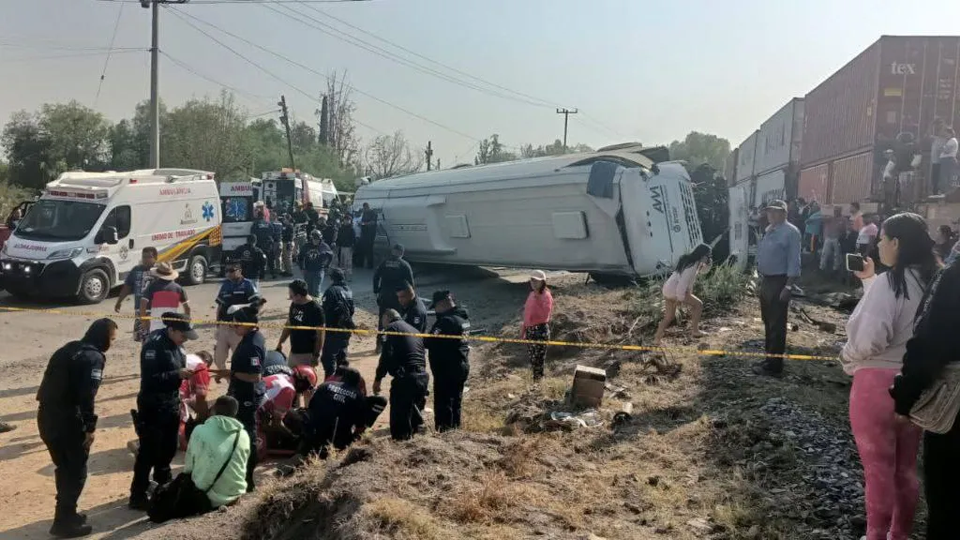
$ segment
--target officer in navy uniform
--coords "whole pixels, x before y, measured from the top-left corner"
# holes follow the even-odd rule
[[[391,308],[402,312],[402,307],[399,302],[396,293],[397,289],[401,288],[408,284],[415,287],[415,282],[412,269],[407,261],[403,260],[404,248],[401,244],[397,244],[392,247],[391,257],[385,260],[376,268],[373,278],[373,291],[379,308],[378,321],[378,330],[382,330],[383,327],[381,323],[385,312]],[[381,341],[377,342],[377,353],[381,347]]]
[[[419,430],[423,422],[422,413],[428,389],[429,375],[426,370],[425,350],[423,340],[415,335],[418,331],[402,320],[399,313],[392,308],[383,313],[382,321],[385,331],[391,333],[385,337],[373,387],[373,391],[375,395],[380,393],[383,378],[388,374],[393,377],[389,396],[391,437],[395,440],[408,440]]]
[[[417,295],[411,283],[404,283],[396,289],[397,300],[400,307],[401,314],[406,322],[415,328],[421,333],[426,333],[428,322],[428,311],[422,300]]]
[[[257,411],[265,391],[263,380],[263,363],[266,358],[265,340],[258,327],[259,320],[256,307],[245,307],[233,313],[234,330],[242,339],[233,354],[231,362],[230,379],[227,394],[238,400],[239,408],[236,418],[242,423],[251,440],[251,448],[257,448]],[[257,451],[251,451],[247,466],[247,492],[254,491],[254,472],[257,462]]]
[[[259,281],[265,278],[266,255],[258,244],[259,241],[256,235],[250,234],[247,239],[247,243],[236,249],[233,255],[232,260],[240,264],[243,275],[252,281],[255,285],[259,286]]]
[[[180,313],[164,313],[163,318],[164,327],[150,334],[141,351],[140,362],[141,383],[137,401],[138,408],[134,416],[139,442],[130,494],[129,507],[135,510],[147,510],[149,506],[147,494],[151,469],[155,483],[162,485],[172,480],[170,465],[179,445],[180,399],[179,391],[182,380],[189,379],[192,374],[186,367],[186,355],[181,346],[187,341],[197,339],[198,335],[190,323],[190,318]]]
[[[424,341],[429,354],[429,362],[434,381],[434,395],[435,427],[438,432],[459,428],[461,424],[462,399],[464,386],[469,374],[469,356],[470,348],[466,339],[437,338],[429,338]],[[451,336],[465,336],[470,327],[467,311],[456,304],[453,296],[448,289],[434,292],[431,307],[435,311],[437,319],[430,332],[432,335]]]
[[[343,271],[337,267],[330,271],[332,285],[324,292],[321,303],[327,328],[351,330],[356,328],[354,321],[355,308],[352,291],[346,283]],[[325,366],[338,366],[347,359],[351,332],[328,330],[323,343],[321,355],[321,364]]]
[[[273,225],[265,219],[263,210],[262,208],[257,210],[256,218],[251,227],[251,234],[256,237],[256,243],[266,256],[267,264],[269,268],[272,278],[277,278],[276,259]]]
[[[94,440],[98,417],[95,412],[94,401],[102,380],[106,353],[116,338],[118,326],[113,320],[104,318],[94,322],[80,341],[73,341],[56,351],[49,361],[36,397],[39,406],[37,418],[39,433],[53,461],[57,495],[53,525],[49,531],[52,536],[69,538],[89,535],[93,528],[86,524],[87,516],[77,513],[77,502],[85,485],[89,452]]]

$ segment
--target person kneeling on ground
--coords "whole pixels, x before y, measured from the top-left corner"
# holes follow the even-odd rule
[[[190,378],[182,381],[180,389],[181,407],[180,406],[181,420],[179,432],[180,440],[180,449],[185,451],[193,429],[204,422],[210,415],[210,405],[207,398],[211,377],[209,367],[214,361],[213,355],[206,351],[201,351],[196,354],[186,354],[186,367],[192,374]]]
[[[222,396],[215,401],[212,410],[213,415],[193,431],[188,445],[183,472],[170,484],[159,489],[152,500],[149,515],[151,520],[158,523],[171,519],[199,515],[236,501],[247,489],[246,477],[247,463],[251,450],[250,439],[242,423],[235,418],[239,408],[237,400],[229,396]]]
[[[384,398],[377,396],[365,399],[360,389],[361,375],[355,368],[345,367],[338,370],[341,378],[338,382],[326,382],[319,386],[310,402],[307,412],[303,419],[302,436],[299,453],[302,458],[311,455],[317,455],[322,459],[326,459],[331,443],[337,450],[343,450],[359,438],[365,429],[373,424],[386,405]]]
[[[301,394],[308,404],[318,381],[316,371],[310,366],[301,365],[294,368],[291,374],[279,373],[264,377],[265,394],[258,410],[258,426],[260,431],[257,443],[258,458],[265,461],[269,453],[282,453],[287,450],[290,456],[296,448],[296,436],[284,426],[283,420],[287,413],[294,409]]]

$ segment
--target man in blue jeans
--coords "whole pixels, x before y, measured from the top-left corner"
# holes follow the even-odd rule
[[[305,281],[307,285],[309,295],[315,298],[320,298],[326,268],[330,265],[333,259],[333,250],[323,242],[321,232],[315,229],[311,234],[310,241],[301,251],[299,258],[299,264]]]

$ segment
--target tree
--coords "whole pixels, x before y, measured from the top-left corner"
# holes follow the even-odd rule
[[[75,101],[64,104],[44,104],[41,108],[39,123],[40,129],[49,142],[47,162],[49,167],[54,167],[57,173],[70,169],[101,170],[109,164],[109,149],[108,138],[111,127],[103,115]]]
[[[493,134],[487,139],[480,141],[477,155],[474,163],[478,165],[485,164],[503,162],[517,159],[517,155],[506,151],[504,145],[500,143],[498,134]]]
[[[693,184],[694,197],[701,228],[705,242],[709,242],[726,231],[729,226],[729,188],[723,177],[711,166],[707,164],[702,164],[689,173]]]
[[[368,175],[376,179],[388,178],[399,175],[412,173],[420,170],[424,162],[424,158],[417,152],[412,152],[409,144],[402,131],[397,131],[392,135],[382,135],[375,138],[366,149],[365,156]]]
[[[24,187],[40,189],[50,180],[50,175],[47,170],[47,162],[50,144],[40,127],[38,115],[21,110],[12,114],[10,119],[4,127],[0,141],[3,145],[8,163],[8,170],[12,182]]]
[[[347,167],[354,163],[359,151],[359,141],[356,136],[353,115],[356,109],[356,105],[352,97],[353,89],[346,81],[346,73],[340,74],[334,70],[328,77],[328,83],[326,91],[321,97],[322,103],[328,106],[325,115],[322,107],[315,112],[319,117],[321,131],[325,117],[327,122],[327,145],[332,148],[339,161],[339,167]]]
[[[169,113],[165,123],[165,128],[161,133],[161,163],[170,166],[193,168],[212,171],[221,178],[248,168],[247,144],[245,124],[246,112],[235,104],[232,94],[223,92],[218,101],[192,99]]]
[[[565,148],[561,140],[557,139],[552,144],[544,146],[533,147],[532,143],[521,145],[520,154],[520,158],[529,158],[562,155],[568,153],[576,153],[593,152],[592,148],[583,144],[579,144],[575,146]]]
[[[322,104],[319,113],[319,143],[325,146],[329,145],[330,138],[329,135],[329,114],[328,97],[324,94],[321,100]]]
[[[690,167],[695,168],[702,164],[708,164],[715,170],[723,170],[726,158],[731,150],[729,141],[711,134],[705,134],[694,131],[689,133],[683,141],[673,141],[669,146],[671,159],[687,161]]]

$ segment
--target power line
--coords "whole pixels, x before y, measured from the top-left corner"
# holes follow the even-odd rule
[[[280,6],[296,15],[290,14],[268,5],[262,5],[267,9],[319,31],[334,38],[345,42],[399,64],[457,85],[465,87],[488,95],[539,107],[544,107],[543,103],[504,94],[452,76],[402,57],[388,50],[345,32],[306,13],[286,5]],[[308,19],[315,24],[310,24],[302,19]]]
[[[161,54],[176,65],[188,72],[205,80],[223,88],[231,91],[237,94],[246,96],[256,100],[272,100],[271,96],[258,95],[221,82],[201,73],[187,64],[173,57],[165,51],[160,51]]]
[[[371,2],[374,0],[189,0],[190,5],[206,5],[229,4],[250,4],[281,3],[299,3],[322,4],[354,3],[363,2]],[[141,0],[97,0],[101,2],[141,4]]]
[[[184,17],[196,18],[184,13],[180,12],[173,8],[168,8],[171,14],[180,19],[181,21],[248,63],[252,65],[278,82],[285,85],[312,100],[316,100],[316,96],[296,86],[275,74],[218,39],[189,21]],[[385,134],[384,132],[374,127],[357,120],[353,120],[358,124],[371,130],[381,134]],[[225,34],[227,32],[221,29]]]
[[[19,43],[0,43],[0,48],[4,47],[43,50],[59,50],[80,52],[81,51],[97,51],[101,52],[120,51],[144,51],[148,50],[141,47],[81,47],[62,45],[55,45],[37,44],[35,45]]]
[[[117,35],[123,12],[124,5],[121,4],[118,11],[118,15],[115,24],[110,42],[108,54],[107,54],[99,81],[94,103],[93,108],[96,109],[109,63]]]
[[[479,82],[518,96],[540,103],[540,106],[551,108],[562,106],[559,104],[506,87],[461,70],[428,57],[422,54],[370,32],[351,23],[328,13],[316,7],[309,5],[304,6],[326,17],[334,20],[346,26],[421,59],[441,67]],[[307,4],[307,0],[301,0],[297,3]]]
[[[171,7],[170,11],[178,16],[184,22],[249,62],[252,62],[218,40],[205,31],[184,18],[188,18],[215,29],[227,35],[287,62],[317,75],[329,81],[329,77],[313,68],[291,59],[279,53],[244,38],[213,24]],[[351,87],[358,93],[376,101],[445,130],[471,140],[478,140],[477,137],[472,136],[438,122],[398,105],[364,91],[355,87]],[[256,66],[284,84],[288,84],[286,81],[270,73],[261,67]],[[386,133],[366,125],[381,134]],[[312,99],[317,99],[313,96],[308,96]]]
[[[109,53],[109,51],[102,51],[98,52],[90,51],[88,52],[79,52],[75,54],[70,54],[50,55],[26,57],[14,58],[5,58],[2,60],[6,62],[27,61],[70,58],[90,57],[101,56]],[[138,52],[145,52],[141,49],[135,49],[133,50],[128,50],[112,51],[116,54]]]

